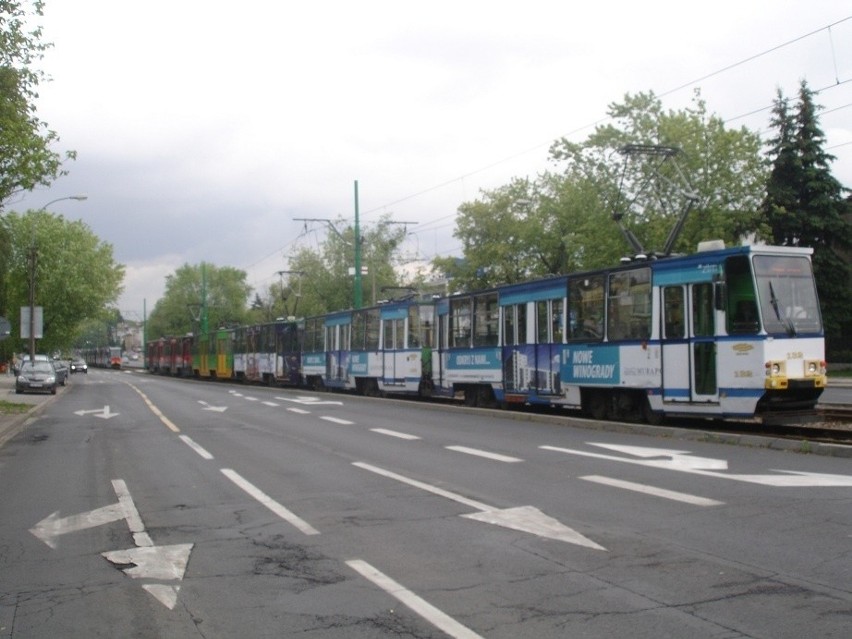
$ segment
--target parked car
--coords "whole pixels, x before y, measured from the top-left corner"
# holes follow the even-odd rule
[[[27,360],[21,363],[19,374],[16,379],[16,393],[19,394],[26,392],[49,392],[56,395],[57,389],[57,373],[52,363],[49,361],[38,360],[34,361]]]
[[[86,362],[81,358],[73,358],[71,361],[70,359],[69,368],[71,374],[81,372],[87,374],[88,367]]]
[[[52,361],[57,377],[57,383],[62,386],[66,386],[67,379],[70,373],[67,363],[63,360],[57,358]]]

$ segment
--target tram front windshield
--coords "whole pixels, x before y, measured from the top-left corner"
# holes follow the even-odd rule
[[[792,336],[804,333],[814,334],[823,331],[815,284],[810,260],[805,257],[787,256],[759,255],[754,257],[753,263],[760,301],[760,307],[764,328],[768,334],[781,333]]]

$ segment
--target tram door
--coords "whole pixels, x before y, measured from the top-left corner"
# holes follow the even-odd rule
[[[667,286],[663,288],[662,362],[663,366],[663,399],[667,402],[707,402],[718,401],[718,393],[716,369],[716,333],[713,283],[706,282],[687,285]]]
[[[718,401],[718,394],[716,360],[716,337],[714,295],[713,283],[708,282],[690,285],[691,309],[691,324],[693,340],[692,345],[692,366],[691,375],[692,401]]]
[[[328,380],[341,382],[346,380],[348,376],[348,357],[351,328],[351,324],[343,324],[339,325],[332,325],[326,326],[326,347],[328,354],[326,361],[326,376]]]

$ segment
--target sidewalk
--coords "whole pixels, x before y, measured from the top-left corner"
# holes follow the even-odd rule
[[[30,409],[23,413],[6,414],[0,413],[0,447],[20,432],[25,426],[27,421],[37,415],[48,404],[68,390],[69,386],[73,383],[70,377],[65,387],[58,387],[56,395],[44,393],[35,393],[15,394],[15,378],[12,374],[0,374],[0,399],[6,402],[30,405]]]

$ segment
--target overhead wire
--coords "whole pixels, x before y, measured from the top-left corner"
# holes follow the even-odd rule
[[[813,92],[819,94],[848,83],[851,79],[840,80],[834,46],[832,28],[852,20],[850,15],[754,54],[660,93],[658,97],[666,97],[759,59],[823,32],[828,31],[836,82]],[[546,142],[536,144],[518,152],[511,154],[479,168],[372,208],[361,212],[362,219],[371,214],[388,210],[392,207],[460,182],[551,145],[554,141],[551,139]],[[594,128],[612,119],[612,116],[606,116],[570,130],[558,138],[569,138],[583,131]],[[457,217],[455,212],[424,223],[408,234],[420,235],[426,232],[432,232],[446,226],[428,228],[432,224]],[[752,116],[771,109],[772,104],[726,119],[726,123]],[[303,236],[304,232],[293,241],[250,266],[250,268],[290,246]],[[821,112],[827,114],[849,106],[848,104]],[[851,144],[847,142],[830,147],[835,148]]]

